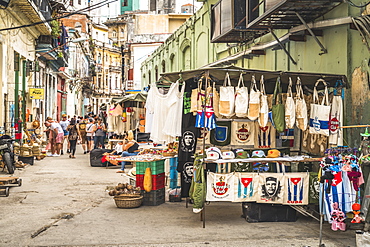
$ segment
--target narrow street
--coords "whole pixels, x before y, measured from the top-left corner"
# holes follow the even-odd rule
[[[89,163],[89,154],[84,155],[78,145],[77,159],[72,160],[66,155],[58,157],[48,157],[22,169],[17,169],[15,176],[22,177],[23,183],[21,187],[11,187],[9,197],[1,197],[0,225],[1,231],[0,246],[318,246],[319,240],[319,222],[299,215],[298,222],[280,223],[247,223],[241,216],[241,203],[212,203],[206,207],[206,227],[202,228],[200,216],[193,213],[191,207],[185,208],[185,201],[175,203],[167,202],[159,206],[144,206],[134,209],[120,209],[116,208],[113,198],[107,194],[106,187],[125,181],[124,176],[116,173],[116,169],[91,167]],[[355,234],[352,229],[345,232],[332,232],[328,224],[324,224],[323,243],[327,246],[355,246]],[[3,171],[0,176],[9,176]]]

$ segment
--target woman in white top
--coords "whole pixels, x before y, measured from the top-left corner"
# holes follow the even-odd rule
[[[86,126],[86,130],[87,148],[87,153],[88,153],[93,149],[94,145],[94,119],[90,117],[89,122]]]

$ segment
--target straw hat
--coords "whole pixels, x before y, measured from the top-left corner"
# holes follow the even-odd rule
[[[40,121],[39,120],[35,120],[32,122],[32,126],[35,130],[36,129],[40,127]]]

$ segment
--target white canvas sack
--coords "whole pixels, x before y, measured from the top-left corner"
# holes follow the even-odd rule
[[[260,127],[266,127],[268,123],[268,117],[269,111],[268,102],[268,98],[265,91],[264,80],[263,75],[262,74],[260,81],[260,109],[258,122]]]
[[[258,90],[256,81],[254,76],[252,76],[251,86],[250,91],[249,99],[248,118],[251,120],[255,120],[259,117],[260,107],[260,91]]]
[[[206,201],[234,201],[234,189],[235,185],[234,178],[235,177],[234,173],[224,174],[218,174],[216,173],[208,172],[207,177],[207,188]]]
[[[287,93],[287,97],[285,105],[285,117],[286,127],[289,129],[293,129],[295,124],[295,105],[293,97],[292,88],[292,81],[290,77],[289,78],[289,83]]]
[[[314,88],[313,103],[311,106],[310,121],[310,125],[309,130],[310,134],[321,134],[327,136],[329,136],[329,131],[330,111],[331,107],[330,106],[328,97],[328,93],[327,84],[323,79],[319,79],[316,83]],[[325,94],[321,103],[320,105],[319,102],[318,94],[317,90],[317,86],[321,81],[325,86],[324,94]]]
[[[259,175],[256,173],[237,172],[239,173],[235,173],[234,187],[234,201],[232,202],[251,202],[256,201],[257,192],[259,181]]]
[[[223,86],[220,87],[220,94],[219,111],[220,115],[227,117],[231,117],[234,115],[235,99],[235,93],[234,88],[231,84],[229,75],[227,72],[226,74]]]
[[[307,129],[308,125],[308,115],[306,101],[305,103],[303,91],[301,83],[299,76],[297,79],[296,92],[297,90],[296,97],[295,106],[296,112],[295,110],[296,116],[296,127],[304,131]]]
[[[238,117],[242,118],[246,118],[248,114],[248,88],[244,86],[243,76],[241,72],[238,83],[238,85],[235,89],[235,115]]]
[[[343,146],[343,137],[342,128],[339,128],[342,126],[343,118],[343,105],[342,96],[335,96],[337,95],[333,96],[332,105],[330,116],[330,122],[329,131],[330,129],[329,143],[334,145]]]

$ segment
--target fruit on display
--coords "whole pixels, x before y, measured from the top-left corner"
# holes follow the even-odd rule
[[[150,192],[152,189],[152,176],[151,169],[149,166],[145,171],[143,183],[144,189],[146,192]]]
[[[118,183],[118,185],[114,187],[114,189],[109,191],[108,193],[110,196],[127,195],[140,195],[141,193],[141,188],[139,187],[135,187],[127,183],[123,184],[124,183]]]

